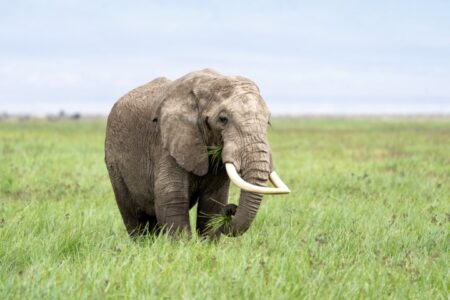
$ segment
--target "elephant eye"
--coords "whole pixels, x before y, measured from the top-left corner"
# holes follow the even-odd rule
[[[228,118],[224,116],[220,116],[219,118],[219,122],[223,124],[224,125],[226,125],[228,122]]]

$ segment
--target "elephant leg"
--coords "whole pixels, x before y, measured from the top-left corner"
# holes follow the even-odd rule
[[[158,229],[155,215],[154,217],[147,214],[137,206],[133,200],[129,191],[122,177],[115,171],[113,167],[108,166],[108,170],[116,201],[128,234],[133,237],[143,235],[149,233],[157,233]]]
[[[190,204],[189,193],[189,180],[187,172],[182,169],[173,159],[172,157],[168,157],[161,161],[158,169],[155,175],[155,210],[158,223],[162,230],[172,235],[183,233],[191,234],[191,231],[189,219],[189,208]]]
[[[128,189],[125,184],[123,180],[120,176],[115,176],[115,174],[110,171],[110,177],[114,192],[117,205],[128,233],[131,236],[141,235],[141,223],[137,215],[137,208],[135,204],[132,200]]]
[[[219,231],[211,232],[208,227],[208,222],[214,217],[223,213],[226,205],[228,201],[229,185],[229,180],[225,180],[222,184],[218,185],[212,185],[200,195],[197,210],[197,218],[196,227],[197,231],[200,235],[204,237],[208,237],[212,239],[217,239],[221,236]]]
[[[138,209],[137,213],[137,217],[140,224],[139,226],[140,230],[140,234],[146,234],[155,235],[159,234],[160,230],[160,226],[158,225],[157,218],[155,215],[151,215],[147,214],[144,210]]]

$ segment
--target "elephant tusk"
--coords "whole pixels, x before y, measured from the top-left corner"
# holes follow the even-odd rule
[[[281,192],[282,190],[281,194],[285,194],[290,193],[290,189],[287,186],[281,179],[275,171],[273,171],[270,175],[270,180],[274,186],[278,188]]]
[[[275,171],[270,174],[270,180],[274,185],[276,187],[263,187],[251,184],[241,178],[238,173],[236,169],[232,163],[225,163],[225,167],[228,175],[231,181],[239,187],[244,190],[251,192],[262,194],[286,194],[291,193],[289,189],[280,178]]]

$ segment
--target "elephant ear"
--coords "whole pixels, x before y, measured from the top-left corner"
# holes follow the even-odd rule
[[[208,159],[207,147],[204,141],[198,124],[199,112],[196,98],[192,92],[182,93],[177,92],[168,97],[163,103],[161,107],[160,116],[161,120],[160,127],[163,146],[182,168],[199,176],[205,175],[208,171],[209,164]]]

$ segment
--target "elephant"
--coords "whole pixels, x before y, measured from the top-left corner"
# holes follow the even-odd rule
[[[132,237],[152,233],[168,232],[170,236],[182,232],[192,235],[188,211],[197,203],[196,230],[201,237],[218,238],[222,234],[229,236],[238,236],[247,231],[255,217],[264,194],[282,194],[290,191],[274,171],[271,152],[267,138],[267,130],[270,112],[255,83],[242,76],[226,76],[210,69],[192,72],[174,81],[161,77],[134,89],[119,99],[114,105],[107,119],[105,146],[105,161],[118,207],[128,233]],[[208,222],[216,215],[227,215],[232,218],[228,226],[223,226],[211,233],[208,229]],[[230,180],[241,188],[238,206],[228,203]],[[208,150],[212,147],[220,148],[219,165],[214,167]],[[265,186],[269,179],[274,187]]]

